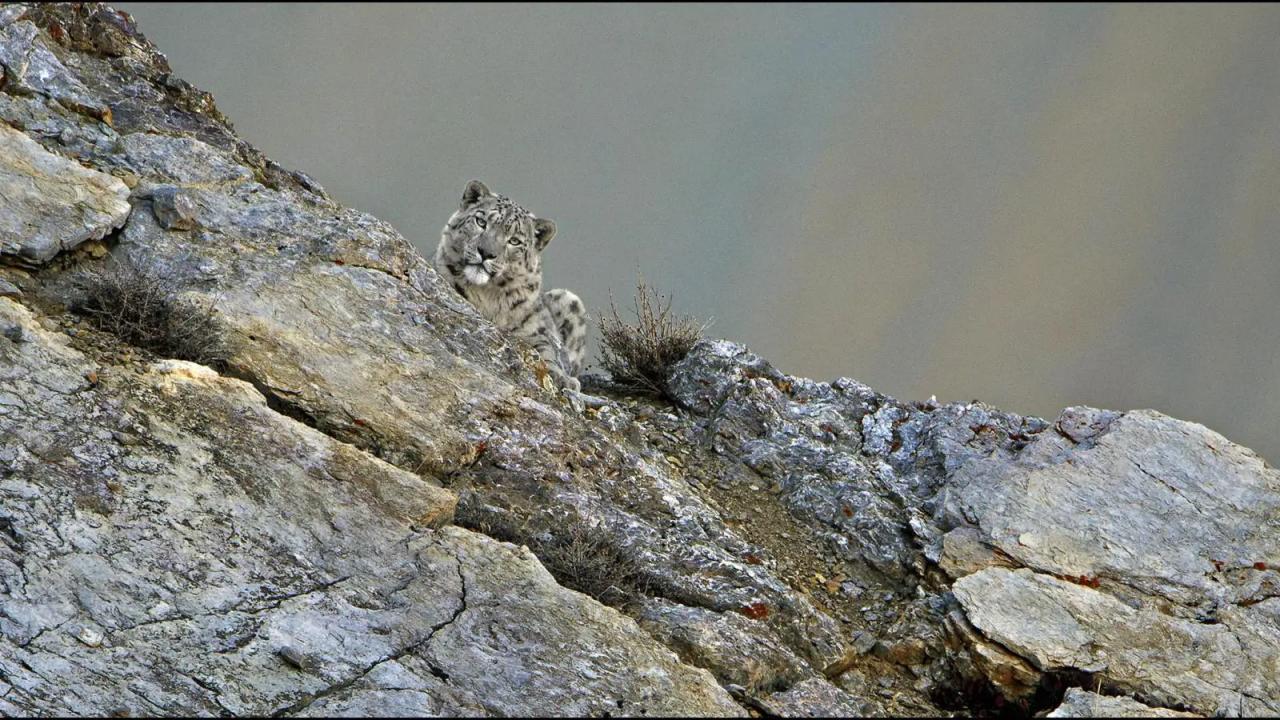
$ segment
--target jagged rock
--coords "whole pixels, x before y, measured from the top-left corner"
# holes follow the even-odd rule
[[[867,716],[872,711],[872,706],[852,700],[849,695],[840,690],[823,678],[810,678],[785,691],[776,693],[762,699],[756,704],[759,709],[772,716],[783,717],[850,717]]]
[[[123,137],[124,164],[142,178],[166,183],[207,185],[212,184],[237,184],[253,180],[253,172],[226,154],[197,139],[145,133],[130,133]]]
[[[1025,569],[988,568],[958,580],[952,588],[973,625],[1000,645],[1025,658],[1042,671],[1078,670],[1098,674],[1106,684],[1165,705],[1184,705],[1206,714],[1274,715],[1280,707],[1280,625],[1276,621],[1280,599],[1273,598],[1255,608],[1224,608],[1219,623],[1207,624],[1179,618],[1149,607],[1134,608],[1109,594]]]
[[[1276,561],[1280,542],[1280,472],[1266,466],[1256,454],[1199,425],[1142,410],[1120,414],[1069,407],[1057,424],[1078,426],[1098,417],[1088,443],[1077,446],[1073,435],[1044,433],[1012,462],[994,458],[969,462],[948,481],[941,512],[944,522],[976,525],[989,545],[1021,565],[1061,576],[1096,578],[1105,583],[1113,579],[1153,600],[1162,599],[1206,613],[1223,604],[1250,604],[1280,592],[1280,572],[1265,567]]]
[[[972,626],[962,610],[957,608],[948,613],[945,621],[948,633],[962,644],[963,650],[959,657],[968,670],[967,677],[987,677],[996,691],[1005,698],[1024,702],[1031,698],[1042,684],[1043,674],[1023,658],[985,637]]]
[[[803,660],[785,646],[768,627],[762,628],[736,612],[719,613],[700,608],[689,607],[656,598],[646,601],[637,618],[641,626],[689,663],[711,670],[723,685],[737,685],[754,692],[770,692],[791,687],[814,674]]]
[[[0,23],[0,64],[3,68],[6,92],[37,93],[57,101],[72,111],[84,112],[109,123],[111,118],[110,110],[87,89],[61,62],[39,37],[39,31],[35,24],[25,20],[8,24]],[[20,17],[20,6],[5,14],[10,18]]]
[[[0,256],[9,256],[24,264],[38,265],[48,261],[59,252],[73,248],[87,240],[100,238],[121,225],[129,214],[128,189],[119,179],[84,167],[47,151],[25,134],[0,123],[0,193],[6,200],[0,211]]]
[[[737,343],[706,340],[699,343],[693,351],[672,370],[669,389],[675,400],[683,406],[699,414],[708,415],[723,403],[732,388],[745,380],[761,377],[767,380],[783,380],[783,375],[762,358]]]
[[[4,28],[23,15],[28,9],[25,4],[17,3],[14,3],[0,7],[0,28]]]
[[[953,579],[959,578],[990,566],[1010,564],[999,555],[997,551],[985,542],[985,536],[975,528],[967,526],[961,526],[950,531],[942,536],[940,553],[937,560],[939,567]]]
[[[275,412],[252,386],[191,363],[169,360],[153,363],[142,375],[92,362],[10,300],[0,299],[0,320],[22,326],[30,342],[0,346],[5,394],[0,396],[0,436],[6,437],[2,475],[4,543],[0,543],[0,669],[28,713],[105,715],[121,706],[131,713],[231,712],[237,714],[413,707],[416,714],[551,712],[586,714],[642,708],[651,713],[733,714],[741,711],[704,671],[684,666],[625,617],[557,585],[531,554],[454,527],[433,531],[453,512],[453,494]],[[391,671],[421,687],[417,693],[381,683]],[[391,706],[376,703],[380,693],[394,696]],[[123,445],[116,433],[131,433],[135,440]]]
[[[1161,708],[1154,708],[1125,697],[1113,697],[1100,695],[1077,688],[1069,688],[1066,692],[1062,704],[1045,716],[1048,717],[1076,718],[1121,717],[1155,718],[1200,717],[1194,714]]]
[[[1168,704],[1188,706],[1205,713],[1274,713],[1280,710],[1280,627],[1275,613],[1280,576],[1274,569],[1280,542],[1280,475],[1254,454],[1203,427],[1147,411],[1121,413],[1069,407],[1056,424],[1058,432],[1041,434],[1013,460],[996,456],[967,463],[950,477],[938,510],[943,526],[960,524],[944,536],[943,567],[959,578],[954,589],[971,620],[983,633],[1045,670],[1075,669],[1098,673],[1110,684]],[[1031,568],[1012,573],[989,564]]]
[[[171,185],[163,185],[152,190],[150,194],[152,209],[158,222],[163,228],[171,230],[189,230],[195,227],[196,206],[189,196],[179,188]]]
[[[56,167],[48,192],[86,192],[113,210],[90,222],[27,192],[1,210],[50,224],[57,241],[6,243],[0,261],[41,266],[22,276],[21,302],[0,298],[0,714],[741,714],[745,712],[897,715],[984,711],[993,691],[1031,708],[1080,672],[1149,703],[1231,714],[1277,711],[1277,474],[1254,456],[1200,427],[1151,413],[1069,409],[1053,424],[974,403],[902,403],[845,377],[826,384],[785,374],[737,343],[707,339],[676,367],[669,384],[677,405],[613,395],[585,409],[538,385],[530,348],[500,333],[437,277],[429,262],[385,222],[335,204],[313,180],[280,167],[238,138],[208,95],[178,79],[127,16],[99,3],[0,7],[6,83],[0,90],[0,138],[22,152],[0,154],[0,169],[29,156]],[[185,298],[209,303],[231,353],[220,371],[151,355],[74,318],[81,269],[108,270],[115,262],[174,280]],[[120,227],[105,241],[51,263],[52,254]]]

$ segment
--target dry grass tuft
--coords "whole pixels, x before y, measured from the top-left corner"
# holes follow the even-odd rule
[[[460,498],[454,521],[457,525],[502,541],[527,546],[560,585],[584,593],[607,605],[620,607],[648,595],[650,586],[638,562],[613,542],[604,530],[567,522],[552,535],[532,532],[526,519],[519,527],[511,516],[477,508],[473,498]]]
[[[531,548],[560,584],[588,595],[604,604],[617,607],[648,594],[648,585],[637,562],[608,539],[602,531],[574,525],[558,534],[553,540]]]
[[[217,368],[224,368],[230,353],[215,318],[214,301],[202,302],[183,297],[181,287],[171,279],[129,263],[112,261],[107,267],[85,271],[77,280],[77,298],[72,310],[84,316],[98,329],[113,334],[126,343],[164,357],[191,361]]]
[[[648,287],[642,278],[637,283],[633,309],[638,324],[632,325],[622,320],[610,295],[610,314],[599,319],[599,330],[602,338],[601,363],[616,382],[634,391],[659,396],[667,396],[667,383],[672,367],[686,356],[700,338],[706,326],[687,316],[676,317],[671,314],[671,297],[664,298],[656,291]]]

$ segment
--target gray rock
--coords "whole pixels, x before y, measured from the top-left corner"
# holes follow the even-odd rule
[[[1201,717],[1194,714],[1148,706],[1126,697],[1113,697],[1100,695],[1077,688],[1069,688],[1066,692],[1061,705],[1046,715],[1046,717],[1079,718],[1111,717],[1166,718],[1189,717]]]
[[[969,462],[949,480],[942,505],[943,523],[973,522],[990,544],[1022,566],[1065,576],[1113,579],[1149,598],[1158,598],[1206,612],[1220,604],[1249,604],[1263,599],[1280,587],[1280,572],[1254,569],[1256,563],[1274,562],[1280,541],[1280,474],[1255,454],[1200,426],[1143,410],[1111,414],[1104,430],[1079,447],[1068,435],[1044,434],[1012,463],[999,458]],[[1059,423],[1088,414],[1099,416],[1101,411],[1068,409]]]
[[[428,664],[444,668],[450,683],[467,689],[488,714],[505,716],[534,713],[598,716],[607,713],[619,715],[745,715],[705,671],[680,664],[673,653],[650,640],[634,621],[582,595],[561,588],[530,552],[459,529],[448,528],[441,532],[447,537],[468,540],[457,551],[468,610],[440,632],[421,655]],[[511,573],[513,563],[523,572]]]
[[[445,714],[646,712],[650,714],[740,715],[741,711],[705,671],[687,667],[625,617],[555,583],[530,553],[457,528],[430,529],[449,519],[453,494],[273,411],[254,388],[198,365],[170,360],[154,363],[141,374],[95,364],[9,299],[0,299],[0,319],[22,326],[32,342],[3,352],[3,383],[24,398],[0,416],[0,435],[13,455],[0,485],[7,541],[0,544],[0,668],[25,713],[103,715],[122,707],[132,713],[323,713],[360,708],[381,713],[410,706]],[[130,427],[144,439],[128,447],[113,444],[107,428]]]
[[[654,637],[673,650],[686,662],[710,670],[723,685],[739,685],[745,692],[757,695],[780,688],[790,687],[814,674],[806,662],[785,646],[770,629],[733,612],[719,613],[701,608],[693,608],[659,599],[648,599],[637,615],[638,623]]]
[[[688,356],[673,368],[669,384],[670,393],[681,405],[703,415],[709,414],[725,400],[731,388],[749,378],[762,377],[767,380],[782,379],[783,375],[762,358],[740,345],[722,340],[702,340]]]
[[[44,43],[35,24],[24,20],[8,24],[0,23],[0,64],[3,68],[6,81],[6,91],[12,92],[41,94],[76,112],[82,112],[110,123],[111,111],[102,101],[92,95],[76,76],[70,72]],[[6,15],[12,19],[18,16],[11,12]]]
[[[0,28],[6,27],[26,13],[28,9],[25,3],[11,3],[0,8]]]
[[[973,625],[996,643],[1031,661],[1040,671],[1079,670],[1096,674],[1108,685],[1164,705],[1184,705],[1202,713],[1225,715],[1273,715],[1280,711],[1280,627],[1269,614],[1248,608],[1225,608],[1220,623],[1205,624],[1172,616],[1152,607],[1136,609],[1106,593],[1025,569],[989,568],[956,580],[953,590]]]
[[[1280,677],[1280,627],[1271,608],[1280,583],[1273,559],[1280,547],[1280,475],[1252,452],[1201,426],[1147,411],[1115,412],[1082,407],[1065,409],[1052,432],[1035,435],[1015,456],[999,454],[968,460],[952,472],[936,506],[937,524],[944,529],[940,564],[956,581],[955,594],[983,636],[966,640],[976,666],[1010,697],[1030,692],[1024,672],[1012,683],[1008,658],[997,657],[1009,650],[1046,672],[1072,668],[1097,673],[1111,686],[1159,703],[1221,714],[1275,713],[1279,701],[1273,678]],[[1108,618],[1097,627],[1077,616]],[[1221,656],[1221,667],[1198,658]],[[994,584],[992,577],[1020,579]],[[1003,648],[994,653],[987,637]]]
[[[153,189],[150,194],[152,210],[161,227],[172,230],[189,230],[195,227],[197,208],[190,196],[177,187],[170,185],[164,185]]]
[[[42,265],[60,252],[71,249],[88,240],[101,238],[122,224],[129,214],[128,189],[119,179],[84,167],[47,151],[25,134],[0,123],[0,194],[7,199],[0,211],[0,256],[28,265]]]
[[[15,285],[7,280],[0,278],[0,297],[20,298],[23,294],[21,290]]]
[[[941,554],[937,561],[940,568],[954,579],[967,575],[987,567],[1006,564],[992,547],[988,545],[983,534],[978,529],[967,526],[961,526],[946,533],[942,538]]]
[[[905,405],[844,377],[829,384],[782,374],[741,346],[723,341],[703,341],[674,370],[671,385],[681,403],[708,417],[704,428],[708,443],[724,456],[740,459],[758,473],[776,481],[790,510],[806,522],[826,529],[833,553],[866,566],[859,574],[871,582],[899,588],[922,569],[922,548],[935,562],[942,537],[927,515],[947,475],[968,460],[998,451],[1000,458],[1018,449],[1023,438],[1043,432],[1049,425],[1042,420],[1003,413],[977,403],[922,408]]]
[[[857,701],[825,679],[821,678],[810,678],[783,692],[775,693],[754,704],[762,711],[771,716],[784,717],[855,717],[868,715],[873,708],[869,704]]]
[[[148,133],[131,133],[123,137],[124,158],[127,165],[142,177],[164,183],[193,184],[244,183],[252,180],[252,171],[217,149],[198,139]]]

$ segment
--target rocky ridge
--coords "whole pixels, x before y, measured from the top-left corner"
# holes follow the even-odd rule
[[[1245,715],[1280,714],[1280,473],[1256,455],[1201,426],[1151,412],[1069,408],[1053,421],[1005,413],[981,403],[903,403],[844,377],[827,384],[787,375],[737,343],[702,341],[673,373],[673,403],[627,397],[601,379],[587,386],[609,400],[584,412],[542,384],[536,354],[501,335],[444,285],[412,245],[384,222],[337,204],[310,177],[280,168],[238,137],[209,96],[177,78],[128,16],[102,4],[0,6],[0,196],[0,586],[0,712],[7,714],[690,714],[695,715],[936,714],[1029,711]],[[153,355],[100,331],[75,312],[80,272],[125,267],[174,279],[188,298],[209,302],[231,353],[217,368]]]

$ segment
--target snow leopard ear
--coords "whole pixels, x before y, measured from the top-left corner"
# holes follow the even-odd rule
[[[556,231],[556,226],[554,222],[548,219],[542,218],[535,218],[534,223],[535,246],[537,250],[541,251],[547,246],[555,235]]]
[[[472,180],[467,185],[461,199],[461,209],[467,209],[492,193],[480,180]]]

